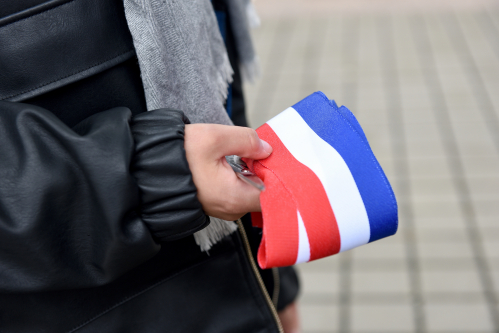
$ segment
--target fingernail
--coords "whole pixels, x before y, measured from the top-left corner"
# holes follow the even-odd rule
[[[260,139],[261,145],[264,151],[269,155],[272,153],[273,149],[270,145],[270,144],[265,141]]]

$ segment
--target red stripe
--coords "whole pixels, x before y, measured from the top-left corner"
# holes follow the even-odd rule
[[[273,173],[261,165],[255,163],[255,167],[258,171],[266,185],[266,190],[261,193],[260,198],[262,209],[263,221],[271,221],[271,223],[263,223],[263,238],[257,256],[260,268],[279,267],[294,265],[296,261],[298,253],[298,224],[296,211],[296,207],[291,196],[284,188]]]
[[[258,161],[277,176],[276,180],[281,182],[283,187],[293,195],[294,202],[301,214],[309,239],[311,255],[310,260],[316,259],[338,253],[341,245],[339,231],[334,214],[323,185],[313,171],[301,163],[289,152],[269,125],[265,124],[256,130],[260,138],[268,142],[273,148],[273,153],[266,159]],[[268,203],[262,204],[262,212],[265,206],[272,210],[281,205],[283,198],[271,197]],[[261,169],[256,167],[259,163],[255,163],[255,173],[260,176]],[[264,224],[270,222],[263,213]],[[292,214],[297,215],[296,210]],[[267,187],[269,182],[265,181]],[[280,191],[281,196],[283,191]]]

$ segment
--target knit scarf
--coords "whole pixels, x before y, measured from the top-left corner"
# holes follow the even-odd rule
[[[163,108],[181,109],[193,123],[214,123],[231,125],[232,123],[224,108],[224,103],[227,97],[228,86],[232,81],[232,70],[213,8],[209,0],[124,0],[125,13],[129,29],[131,33],[138,58],[148,111]],[[252,47],[248,29],[249,25],[245,13],[248,0],[227,0],[238,51],[243,71],[250,80],[256,73],[256,58]],[[211,224],[204,229],[195,233],[194,237],[201,250],[208,251],[212,245],[237,229],[236,223],[210,217]]]

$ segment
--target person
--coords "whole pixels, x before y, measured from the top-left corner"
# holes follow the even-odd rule
[[[200,250],[192,235],[210,225],[209,216],[235,221],[248,212],[260,210],[257,191],[238,179],[222,158],[229,153],[255,159],[266,158],[273,150],[250,129],[216,124],[191,124],[183,112],[169,108],[148,109],[134,44],[128,28],[121,0],[42,0],[16,1],[2,0],[0,4],[0,219],[0,332],[263,332],[273,332],[283,330],[270,295],[282,314],[292,313],[297,292],[296,275],[289,269],[280,269],[280,289],[274,271],[259,272],[253,259],[260,235],[246,215],[239,223],[239,230],[223,238],[206,252]],[[233,82],[233,91],[240,91],[240,82]]]

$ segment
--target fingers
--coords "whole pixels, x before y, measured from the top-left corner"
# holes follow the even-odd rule
[[[272,147],[266,142],[258,138],[256,131],[250,128],[233,126],[205,124],[186,125],[186,134],[195,135],[204,140],[198,143],[206,146],[209,151],[211,156],[223,157],[229,155],[235,155],[252,159],[263,159],[268,157],[272,152]]]
[[[254,187],[238,179],[237,190],[237,194],[235,193],[236,200],[237,200],[235,209],[243,213],[252,212],[261,212],[260,197],[260,191]]]
[[[260,191],[248,184],[241,181],[237,181],[237,184],[230,188],[225,188],[225,195],[221,194],[219,198],[223,197],[223,201],[213,201],[213,194],[209,197],[203,197],[200,201],[207,204],[202,207],[208,215],[221,218],[225,220],[236,220],[249,212],[257,212],[261,211],[259,196],[260,196]]]
[[[209,124],[193,124],[185,126],[184,148],[185,148],[187,161],[193,177],[193,181],[197,189],[197,196],[204,210],[208,215],[229,220],[237,219],[249,211],[261,211],[259,198],[260,192],[255,188],[239,179],[225,160],[224,155],[237,155],[251,159],[263,159],[268,157],[273,150],[269,144],[259,139],[255,131],[249,128]]]
[[[223,131],[219,134],[224,138],[225,143],[221,148],[220,152],[225,156],[230,155],[237,155],[241,157],[249,158],[257,160],[267,158],[272,152],[272,147],[266,142],[260,139],[259,138],[255,130],[249,128],[232,126],[230,127],[224,127]]]

